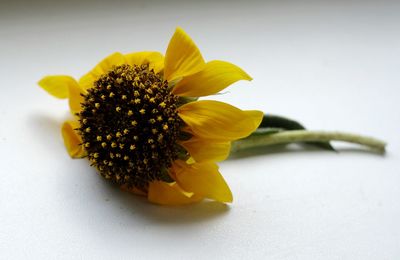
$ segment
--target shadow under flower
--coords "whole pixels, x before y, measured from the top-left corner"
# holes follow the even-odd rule
[[[71,204],[72,208],[64,210],[73,212],[78,209],[82,213],[81,217],[88,218],[99,217],[93,214],[93,209],[100,205],[96,205],[85,207],[77,196],[85,196],[84,194],[76,195],[72,195],[71,187],[81,186],[81,188],[86,187],[91,187],[91,190],[86,192],[94,193],[90,203],[107,203],[108,208],[113,210],[106,215],[115,215],[115,219],[118,219],[118,214],[129,214],[133,221],[142,222],[149,222],[154,224],[183,225],[192,224],[211,220],[222,216],[228,213],[230,208],[228,205],[213,201],[204,200],[204,201],[188,205],[178,206],[162,206],[150,203],[145,197],[129,193],[112,184],[98,175],[97,171],[89,166],[89,162],[82,163],[78,160],[71,160],[78,163],[70,167],[71,171],[67,173],[60,173],[59,187],[56,192],[65,192],[61,195],[70,200],[73,196],[77,200]],[[29,118],[27,124],[35,138],[37,142],[42,143],[45,147],[43,148],[51,150],[63,148],[60,130],[62,122],[45,115],[33,114]],[[71,162],[67,162],[64,168],[68,167]],[[66,159],[69,155],[65,152]],[[64,165],[65,161],[59,163]],[[91,183],[80,183],[86,181]]]
[[[56,141],[59,140],[62,142],[61,137],[61,129],[62,121],[57,120],[48,116],[40,114],[33,114],[29,116],[27,122],[30,131],[27,131],[34,136],[33,140],[35,140],[41,143],[45,143],[47,145],[54,143],[60,143]],[[46,147],[50,149],[55,147]]]
[[[101,185],[100,189],[104,196],[108,198],[108,201],[112,202],[115,209],[116,214],[121,210],[133,215],[135,219],[139,218],[153,224],[180,225],[185,225],[208,221],[221,217],[229,212],[230,208],[227,204],[206,200],[193,204],[178,206],[163,206],[150,203],[146,197],[133,194],[123,191],[118,187],[109,183],[105,180],[102,180],[103,185]]]

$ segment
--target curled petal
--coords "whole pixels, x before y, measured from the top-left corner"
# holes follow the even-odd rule
[[[246,137],[256,130],[262,119],[263,115],[262,111],[244,111],[223,102],[206,100],[202,100],[188,103],[178,108],[179,115],[188,126],[193,134],[204,139],[211,139],[223,141],[227,141],[234,140]]]
[[[84,89],[88,89],[92,87],[93,87],[94,82],[102,75],[108,72],[114,66],[122,65],[122,64],[126,63],[125,56],[120,53],[117,52],[110,55],[97,64],[92,70],[80,78],[79,83],[83,88]]]
[[[86,94],[86,90],[83,89],[80,85],[76,85],[76,86],[69,88],[69,105],[71,113],[75,115],[75,114],[80,112],[81,110],[81,103],[83,103],[84,99],[82,95],[82,94]]]
[[[76,80],[70,76],[64,75],[50,75],[52,76],[47,76],[41,79],[38,83],[41,88],[42,88],[51,95],[57,98],[64,99],[68,98],[69,94],[69,89],[72,87],[76,87],[78,84]]]
[[[65,121],[62,127],[62,134],[64,141],[65,147],[66,147],[69,154],[72,158],[82,158],[82,157],[86,156],[86,152],[81,144],[82,142],[81,136],[78,133],[75,129],[79,128],[79,122],[77,121]]]
[[[164,205],[181,205],[193,203],[202,200],[202,196],[198,196],[191,192],[187,192],[182,189],[176,182],[169,183],[161,181],[154,181],[149,184],[148,200],[154,203]]]
[[[142,51],[144,52],[139,52],[127,54],[126,53],[125,57],[127,64],[132,65],[136,65],[149,64],[149,69],[154,69],[155,73],[156,73],[160,72],[163,68],[164,64],[164,58],[162,54],[158,52],[146,51]]]
[[[230,152],[231,145],[231,141],[223,141],[208,139],[201,138],[194,136],[192,138],[186,141],[182,141],[181,144],[189,153],[193,157],[196,162],[201,162],[212,161],[216,162],[225,160],[228,156]]]
[[[187,164],[181,161],[178,167],[175,167],[175,170],[177,181],[183,189],[194,192],[196,194],[221,202],[232,202],[233,198],[230,190],[224,179],[218,170],[218,166],[214,163],[210,162],[204,163],[199,163]]]
[[[192,40],[181,28],[177,28],[169,43],[166,53],[165,58],[164,75],[165,79],[171,82],[182,77],[190,75],[196,73],[200,71],[204,68],[205,64],[204,60],[199,50],[195,44]]]
[[[176,84],[176,85],[172,91],[175,95],[182,96],[197,97],[210,95],[215,94],[229,86],[237,81],[242,80],[253,80],[250,76],[240,68],[233,64],[227,62],[221,61],[216,61],[207,62],[204,69],[197,73],[186,77]]]
[[[78,113],[81,109],[80,103],[84,100],[81,95],[85,93],[85,90],[80,86],[76,80],[69,76],[61,75],[56,75],[52,76],[47,76],[40,80],[38,84],[41,87],[53,96],[62,99],[69,98],[69,103],[70,109],[72,114]]]

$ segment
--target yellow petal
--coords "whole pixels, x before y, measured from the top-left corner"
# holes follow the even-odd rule
[[[196,162],[215,161],[213,162],[221,161],[225,160],[229,154],[231,146],[230,141],[223,141],[208,139],[200,138],[193,136],[190,140],[184,141],[180,143],[189,153],[194,159]]]
[[[218,170],[218,166],[214,163],[200,163],[188,164],[181,162],[176,170],[176,177],[178,182],[183,189],[191,191],[199,195],[221,202],[232,202],[233,198],[230,189],[226,183],[224,179]]]
[[[83,142],[82,141],[81,137],[75,129],[79,128],[79,122],[77,121],[65,121],[62,127],[62,134],[64,141],[65,147],[66,147],[69,154],[72,158],[81,158],[85,156],[86,156],[86,151],[84,150],[82,145],[79,145]]]
[[[69,98],[69,103],[70,109],[72,114],[78,113],[81,109],[80,103],[84,100],[81,94],[85,94],[86,92],[78,83],[76,80],[69,76],[59,75],[55,75],[53,76],[47,76],[40,80],[38,84],[45,90],[50,94],[58,98]]]
[[[164,62],[164,58],[162,54],[158,52],[146,51],[142,51],[144,52],[139,52],[127,54],[126,53],[125,57],[127,64],[132,65],[136,65],[149,64],[150,69],[154,69],[156,73],[160,72],[163,68]]]
[[[69,89],[78,85],[77,81],[73,78],[71,76],[61,75],[54,75],[50,76],[47,76],[41,79],[38,83],[40,87],[41,87],[51,95],[58,98],[63,99],[68,98]]]
[[[161,181],[154,181],[149,184],[148,200],[154,203],[164,205],[181,205],[193,203],[202,200],[202,197],[194,195],[193,193],[184,191],[176,182],[168,183]]]
[[[79,85],[75,85],[77,86],[71,87],[69,89],[69,105],[71,113],[75,115],[75,114],[80,112],[81,110],[81,104],[84,100],[83,96],[80,94],[86,94],[86,90],[85,90]]]
[[[84,89],[87,89],[93,87],[95,81],[102,75],[108,72],[114,66],[122,65],[122,64],[126,63],[125,56],[120,53],[117,52],[110,55],[104,59],[94,67],[91,71],[80,78],[79,83]]]
[[[178,114],[196,136],[207,139],[214,139],[224,141],[234,140],[246,137],[256,130],[262,120],[263,114],[261,111],[244,111],[225,103],[217,101],[202,100],[188,103],[178,108]]]
[[[165,79],[170,82],[182,77],[190,75],[196,73],[200,71],[204,68],[205,64],[204,60],[199,50],[195,44],[192,40],[182,29],[178,27],[175,32],[170,41],[167,49],[165,58],[164,75]]]
[[[194,97],[205,96],[215,94],[229,86],[237,81],[242,80],[253,80],[250,76],[240,68],[233,64],[227,62],[221,61],[211,61],[206,64],[203,70],[195,74],[188,76],[179,81],[172,91],[175,95],[182,96],[187,96]]]

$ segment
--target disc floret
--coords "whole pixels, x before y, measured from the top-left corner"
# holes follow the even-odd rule
[[[146,190],[149,182],[155,180],[170,180],[167,170],[178,156],[181,150],[177,143],[182,125],[182,121],[177,114],[178,98],[169,91],[167,81],[163,80],[162,76],[156,73],[146,64],[139,66],[126,65],[116,66],[107,73],[101,76],[85,94],[81,112],[78,114],[81,125],[79,129],[89,160],[99,171],[102,176],[118,184]]]

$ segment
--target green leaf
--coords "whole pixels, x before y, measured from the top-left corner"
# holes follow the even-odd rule
[[[270,131],[267,129],[281,129],[281,131],[296,130],[304,130],[306,129],[303,125],[296,121],[285,117],[274,115],[269,114],[265,114],[259,127],[256,131],[255,133],[263,130]],[[331,142],[305,142],[306,144],[315,146],[323,149],[332,151],[336,151],[330,143]]]

